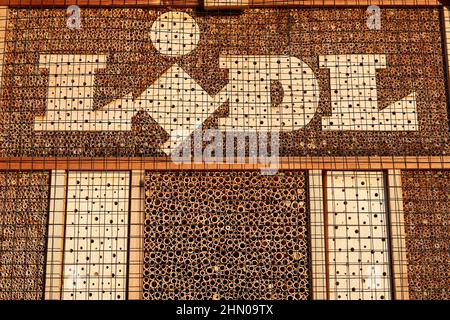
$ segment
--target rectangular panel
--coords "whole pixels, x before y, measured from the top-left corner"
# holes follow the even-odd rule
[[[50,177],[48,172],[40,172],[13,171],[9,172],[0,172],[0,300],[37,300],[43,298],[44,286],[45,251],[47,232],[49,183]]]
[[[329,271],[329,299],[338,299],[353,300],[357,299],[368,300],[391,299],[391,293],[387,219],[387,209],[385,197],[384,176],[382,172],[369,172],[336,171],[327,173],[327,221],[326,225],[327,231]]]
[[[129,189],[130,177],[128,172],[97,172],[69,172],[68,176],[66,226],[64,257],[64,270],[62,299],[126,299],[126,293],[128,230],[129,202]]]
[[[406,249],[408,260],[409,297],[414,300],[450,300],[450,211],[449,207],[450,199],[450,171],[436,170],[404,170],[401,175],[404,204],[404,211],[406,242]]]
[[[206,14],[188,9],[179,10],[126,8],[81,8],[81,29],[70,30],[66,8],[38,9],[10,9],[5,34],[3,81],[3,107],[0,111],[0,127],[4,138],[0,143],[0,156],[58,157],[163,156],[166,143],[179,135],[186,139],[201,122],[204,129],[217,128],[223,132],[241,129],[259,131],[282,131],[279,150],[281,156],[428,155],[438,156],[449,154],[444,55],[440,9],[435,7],[403,8],[382,7],[381,12],[381,30],[373,30],[367,24],[367,7],[337,8],[319,6],[306,9],[247,9],[238,14]],[[168,57],[187,55],[180,66]],[[175,36],[167,43],[158,38],[169,34]]]
[[[305,172],[285,172],[272,176],[263,176],[257,171],[215,172],[186,172],[163,172],[147,173],[145,180],[145,209],[143,298],[148,300],[171,299],[276,299],[309,299],[311,290],[306,201]]]

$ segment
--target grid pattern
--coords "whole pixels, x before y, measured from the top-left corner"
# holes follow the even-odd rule
[[[327,197],[328,217],[327,230],[328,243],[330,299],[359,300],[382,300],[391,298],[390,269],[385,191],[383,172],[340,172],[334,171],[327,174]]]
[[[62,55],[40,55],[39,67],[48,71],[49,80],[48,81],[47,104],[45,115],[36,117],[34,124],[35,132],[48,131],[116,131],[131,130],[131,118],[134,114],[133,110],[128,108],[128,103],[114,102],[100,110],[93,110],[94,84],[96,70],[106,67],[106,55]]]
[[[67,207],[64,255],[64,266],[62,299],[93,300],[126,299],[128,234],[129,198],[129,173],[111,172],[68,172]]]
[[[414,91],[407,96],[380,111],[378,105],[376,78],[376,69],[386,68],[386,55],[330,55],[319,58],[320,67],[330,68],[330,82],[332,109],[332,116],[322,118],[322,130],[343,130],[368,131],[418,131],[416,99]]]
[[[229,6],[223,11],[165,7],[143,8],[123,4],[75,9],[53,6],[0,8],[0,250],[0,299],[398,299],[449,299],[448,237],[449,171],[409,171],[404,168],[450,168],[448,88],[449,11],[430,0],[402,0],[401,4],[427,4],[423,7],[381,6],[381,28],[368,24],[368,7],[348,7],[341,2],[313,1],[315,6],[287,8],[287,1],[270,1],[284,8],[254,8],[255,2],[237,1],[240,5],[253,7],[237,12],[231,0],[205,1],[205,6]],[[269,176],[261,175],[257,165],[176,163],[165,157],[198,132],[205,134],[207,129],[217,129],[216,139],[225,141],[227,132],[254,134],[244,144],[244,156],[251,156],[254,145],[270,132],[279,133],[280,170]],[[210,140],[192,142],[204,152]],[[384,170],[388,171],[327,171],[332,170]],[[210,155],[221,153],[209,147]]]
[[[382,8],[382,30],[373,30],[366,26],[366,8],[250,9],[238,14],[213,14],[187,9],[126,9],[118,8],[110,9],[81,8],[82,24],[80,30],[67,27],[67,17],[65,9],[10,9],[5,27],[5,43],[3,55],[3,107],[0,112],[3,138],[0,151],[3,156],[68,156],[72,157],[149,156],[165,156],[196,130],[219,129],[224,135],[226,131],[257,132],[280,131],[280,156],[320,155],[443,155],[449,153],[443,38],[440,9],[431,7],[413,8]]]

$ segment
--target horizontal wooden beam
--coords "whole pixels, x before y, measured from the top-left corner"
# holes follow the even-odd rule
[[[237,9],[244,9],[248,8],[250,4],[250,0],[203,0],[203,5],[206,10],[218,10]]]
[[[77,5],[81,7],[93,6],[94,7],[103,6],[108,7],[115,6],[138,7],[203,7],[203,1],[197,0],[0,0],[0,6],[19,7],[67,7],[70,5]],[[268,0],[246,0],[242,2],[242,7],[260,8],[265,7],[289,7],[312,6],[325,6],[329,7],[342,6],[367,6],[371,5],[400,6],[436,6],[441,4],[438,0]],[[217,3],[226,2],[226,0],[218,0]],[[231,7],[237,9],[240,7],[235,5]],[[214,9],[214,7],[208,6],[208,9]],[[219,8],[224,6],[217,6]]]
[[[0,158],[0,170],[253,170],[266,169],[267,165],[255,163],[212,163],[212,160],[208,163],[176,163],[167,158],[148,157],[142,158],[48,158],[14,157],[14,158]],[[382,170],[405,169],[450,169],[450,156],[402,156],[392,157],[388,156],[340,157],[307,157],[283,157],[279,159],[279,163],[272,166],[282,170],[296,169],[325,170]]]

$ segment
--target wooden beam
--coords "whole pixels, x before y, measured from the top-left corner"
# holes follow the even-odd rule
[[[8,13],[8,7],[3,6],[1,7],[0,8],[0,104],[2,100],[1,98],[2,96],[2,86],[3,78],[2,74],[4,62],[5,42],[6,44],[5,37],[7,27]]]
[[[145,171],[141,170],[135,170],[131,172],[131,184],[130,188],[131,192],[130,225],[130,232],[129,236],[130,242],[129,246],[128,281],[128,300],[141,300],[143,291],[143,278],[144,244],[145,207],[145,189],[144,183],[145,175]]]
[[[444,37],[444,43],[445,61],[447,77],[447,79],[449,79],[450,73],[450,9],[447,7],[443,7],[443,11]],[[450,81],[447,81],[447,92],[450,92]]]
[[[108,7],[115,6],[138,7],[203,7],[202,1],[198,0],[0,0],[0,6],[19,7],[67,7],[70,5],[77,5],[81,7],[94,6],[104,6]],[[331,7],[354,6],[384,5],[387,6],[437,6],[442,4],[437,0],[345,0],[250,0],[243,0],[242,5],[249,8],[276,7],[325,6]],[[218,4],[221,2],[239,2],[239,0],[235,1],[225,0],[208,0]],[[212,9],[211,4],[208,9]]]
[[[73,158],[57,157],[53,158],[25,157],[11,157],[9,158],[0,158],[0,170],[99,170],[103,171],[118,170],[253,170],[267,169],[265,165],[256,163],[227,163],[223,162],[185,163],[174,163],[168,158],[149,157],[137,158]],[[282,157],[279,161],[278,169],[283,170],[297,169],[324,170],[379,170],[402,169],[436,169],[441,170],[450,169],[450,156],[388,156],[330,157]]]
[[[393,292],[395,300],[409,300],[408,267],[407,251],[406,244],[404,220],[403,201],[402,193],[401,172],[400,170],[388,170],[388,185],[389,207],[390,223],[391,255],[391,259],[393,283]]]
[[[67,182],[66,177],[66,172],[63,170],[55,170],[51,172],[51,186],[50,195],[49,214],[46,268],[45,275],[45,300],[60,300],[61,296],[63,269],[64,241],[66,208],[66,186]]]
[[[311,254],[312,276],[312,294],[313,300],[327,300],[327,263],[325,237],[325,224],[323,190],[323,176],[321,170],[309,170],[308,175],[309,203],[310,211],[310,232]]]
[[[250,0],[204,0],[204,8],[207,10],[213,10],[232,9],[243,9],[248,8],[250,4]]]

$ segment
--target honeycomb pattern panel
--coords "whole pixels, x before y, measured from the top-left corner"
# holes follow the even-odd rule
[[[402,174],[402,181],[407,255],[408,261],[409,299],[424,300],[450,300],[450,288],[449,284],[450,274],[450,213],[449,209],[450,195],[450,171],[416,171],[404,170]]]
[[[127,259],[128,239],[129,193],[129,172],[78,172],[74,171],[68,173],[67,203],[62,298],[66,299],[87,300],[121,300],[126,298]]]
[[[336,300],[382,300],[391,298],[390,264],[388,243],[387,216],[384,182],[383,172],[369,172],[333,171],[327,173],[327,198],[328,218],[327,229],[329,268],[329,276],[330,298]]]
[[[0,300],[33,300],[42,299],[44,295],[44,279],[45,259],[47,238],[48,202],[50,177],[48,172],[37,172],[11,171],[9,172],[0,172]]]
[[[311,296],[310,280],[305,182],[305,172],[285,172],[272,176],[263,176],[257,171],[211,172],[182,172],[147,172],[145,179],[145,208],[143,298],[148,299],[307,299]]]

